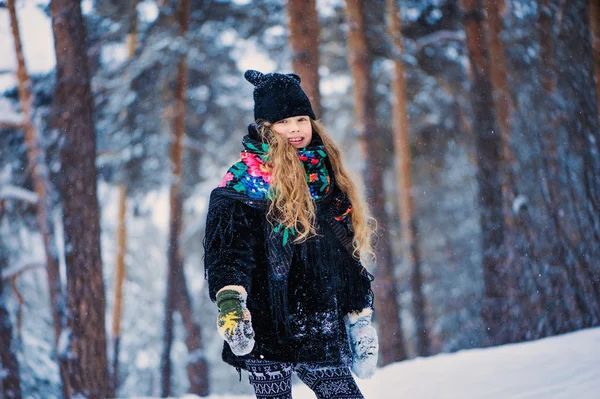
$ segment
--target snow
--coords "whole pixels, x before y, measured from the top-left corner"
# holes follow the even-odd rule
[[[0,278],[4,279],[8,279],[14,276],[22,273],[28,270],[36,268],[45,268],[45,259],[31,259],[29,260],[22,261],[12,266],[6,268],[2,270],[0,274]]]
[[[19,187],[11,185],[3,185],[0,181],[0,199],[9,199],[18,200],[29,203],[37,203],[38,197],[36,193],[32,191]]]
[[[591,399],[600,397],[600,327],[525,343],[513,344],[490,348],[465,350],[450,354],[442,354],[427,358],[419,358],[395,364],[379,369],[371,380],[357,380],[365,398],[373,399],[422,398],[471,398],[504,399],[566,398]],[[293,389],[294,399],[312,399],[316,397],[307,387],[298,382]],[[233,396],[213,395],[208,399],[253,399],[253,396]],[[192,395],[186,395],[180,399],[197,399]],[[248,383],[245,375],[240,383]]]
[[[13,108],[15,108],[11,102],[11,101],[6,98],[0,98],[0,123],[6,123],[19,124],[23,122],[22,116]],[[0,92],[7,88],[14,87],[17,83],[16,78],[15,80],[14,75],[9,79],[0,79]]]
[[[17,13],[17,17],[20,22],[19,26],[25,59],[29,74],[44,73],[52,70],[55,65],[55,60],[53,36],[51,26],[51,20],[45,15],[43,10],[38,5],[44,5],[44,2],[27,1],[25,2],[18,2]],[[0,71],[16,71],[16,60],[13,39],[8,11],[7,9],[0,9],[0,37],[9,39],[7,40],[0,40]]]
[[[235,58],[236,56],[238,68],[242,71],[249,69],[254,69],[266,73],[275,71],[276,65],[269,56],[260,51],[254,40],[247,40],[239,39],[236,47]]]

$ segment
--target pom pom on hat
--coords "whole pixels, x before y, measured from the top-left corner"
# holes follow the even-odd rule
[[[245,79],[255,86],[253,95],[255,103],[254,108],[254,116],[255,120],[261,119],[271,122],[275,122],[287,118],[295,116],[306,115],[315,120],[316,118],[309,100],[307,96],[300,86],[301,79],[296,73],[284,74],[274,73],[264,74],[255,70],[247,70],[244,74]]]

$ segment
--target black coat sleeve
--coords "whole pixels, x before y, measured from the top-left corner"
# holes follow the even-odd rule
[[[205,273],[209,288],[209,293],[211,300],[216,301],[216,293],[226,285],[238,285],[244,287],[249,295],[251,291],[252,275],[256,262],[255,255],[259,238],[262,234],[262,230],[256,219],[255,210],[238,201],[233,200],[221,201],[216,207],[211,197],[207,219],[204,243],[204,257]]]
[[[346,310],[347,313],[354,312],[359,312],[366,308],[373,308],[374,296],[371,286],[374,277],[358,260],[354,260],[354,263],[350,273],[352,273],[350,290],[351,294],[348,302],[348,306]]]
[[[337,261],[342,265],[343,273],[343,277],[345,289],[343,311],[347,313],[355,312],[359,312],[366,308],[373,308],[374,294],[371,287],[374,276],[364,267],[362,263],[353,253],[354,233],[348,220],[335,220],[330,218],[328,220],[331,231],[344,249],[340,254]]]

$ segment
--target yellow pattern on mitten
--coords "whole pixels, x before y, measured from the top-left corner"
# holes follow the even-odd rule
[[[216,296],[219,313],[217,324],[218,332],[229,345],[233,353],[238,356],[246,355],[251,352],[254,346],[254,332],[251,323],[251,318],[250,313],[246,306],[246,301],[247,295],[243,287],[229,286],[220,290]]]

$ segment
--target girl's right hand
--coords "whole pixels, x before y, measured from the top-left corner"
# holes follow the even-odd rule
[[[216,302],[219,309],[219,314],[217,322],[217,327],[220,335],[229,345],[233,353],[237,356],[247,355],[253,350],[255,342],[254,337],[255,335],[252,326],[250,313],[246,305],[247,294],[245,289],[240,286],[227,286],[218,291],[216,298]]]

